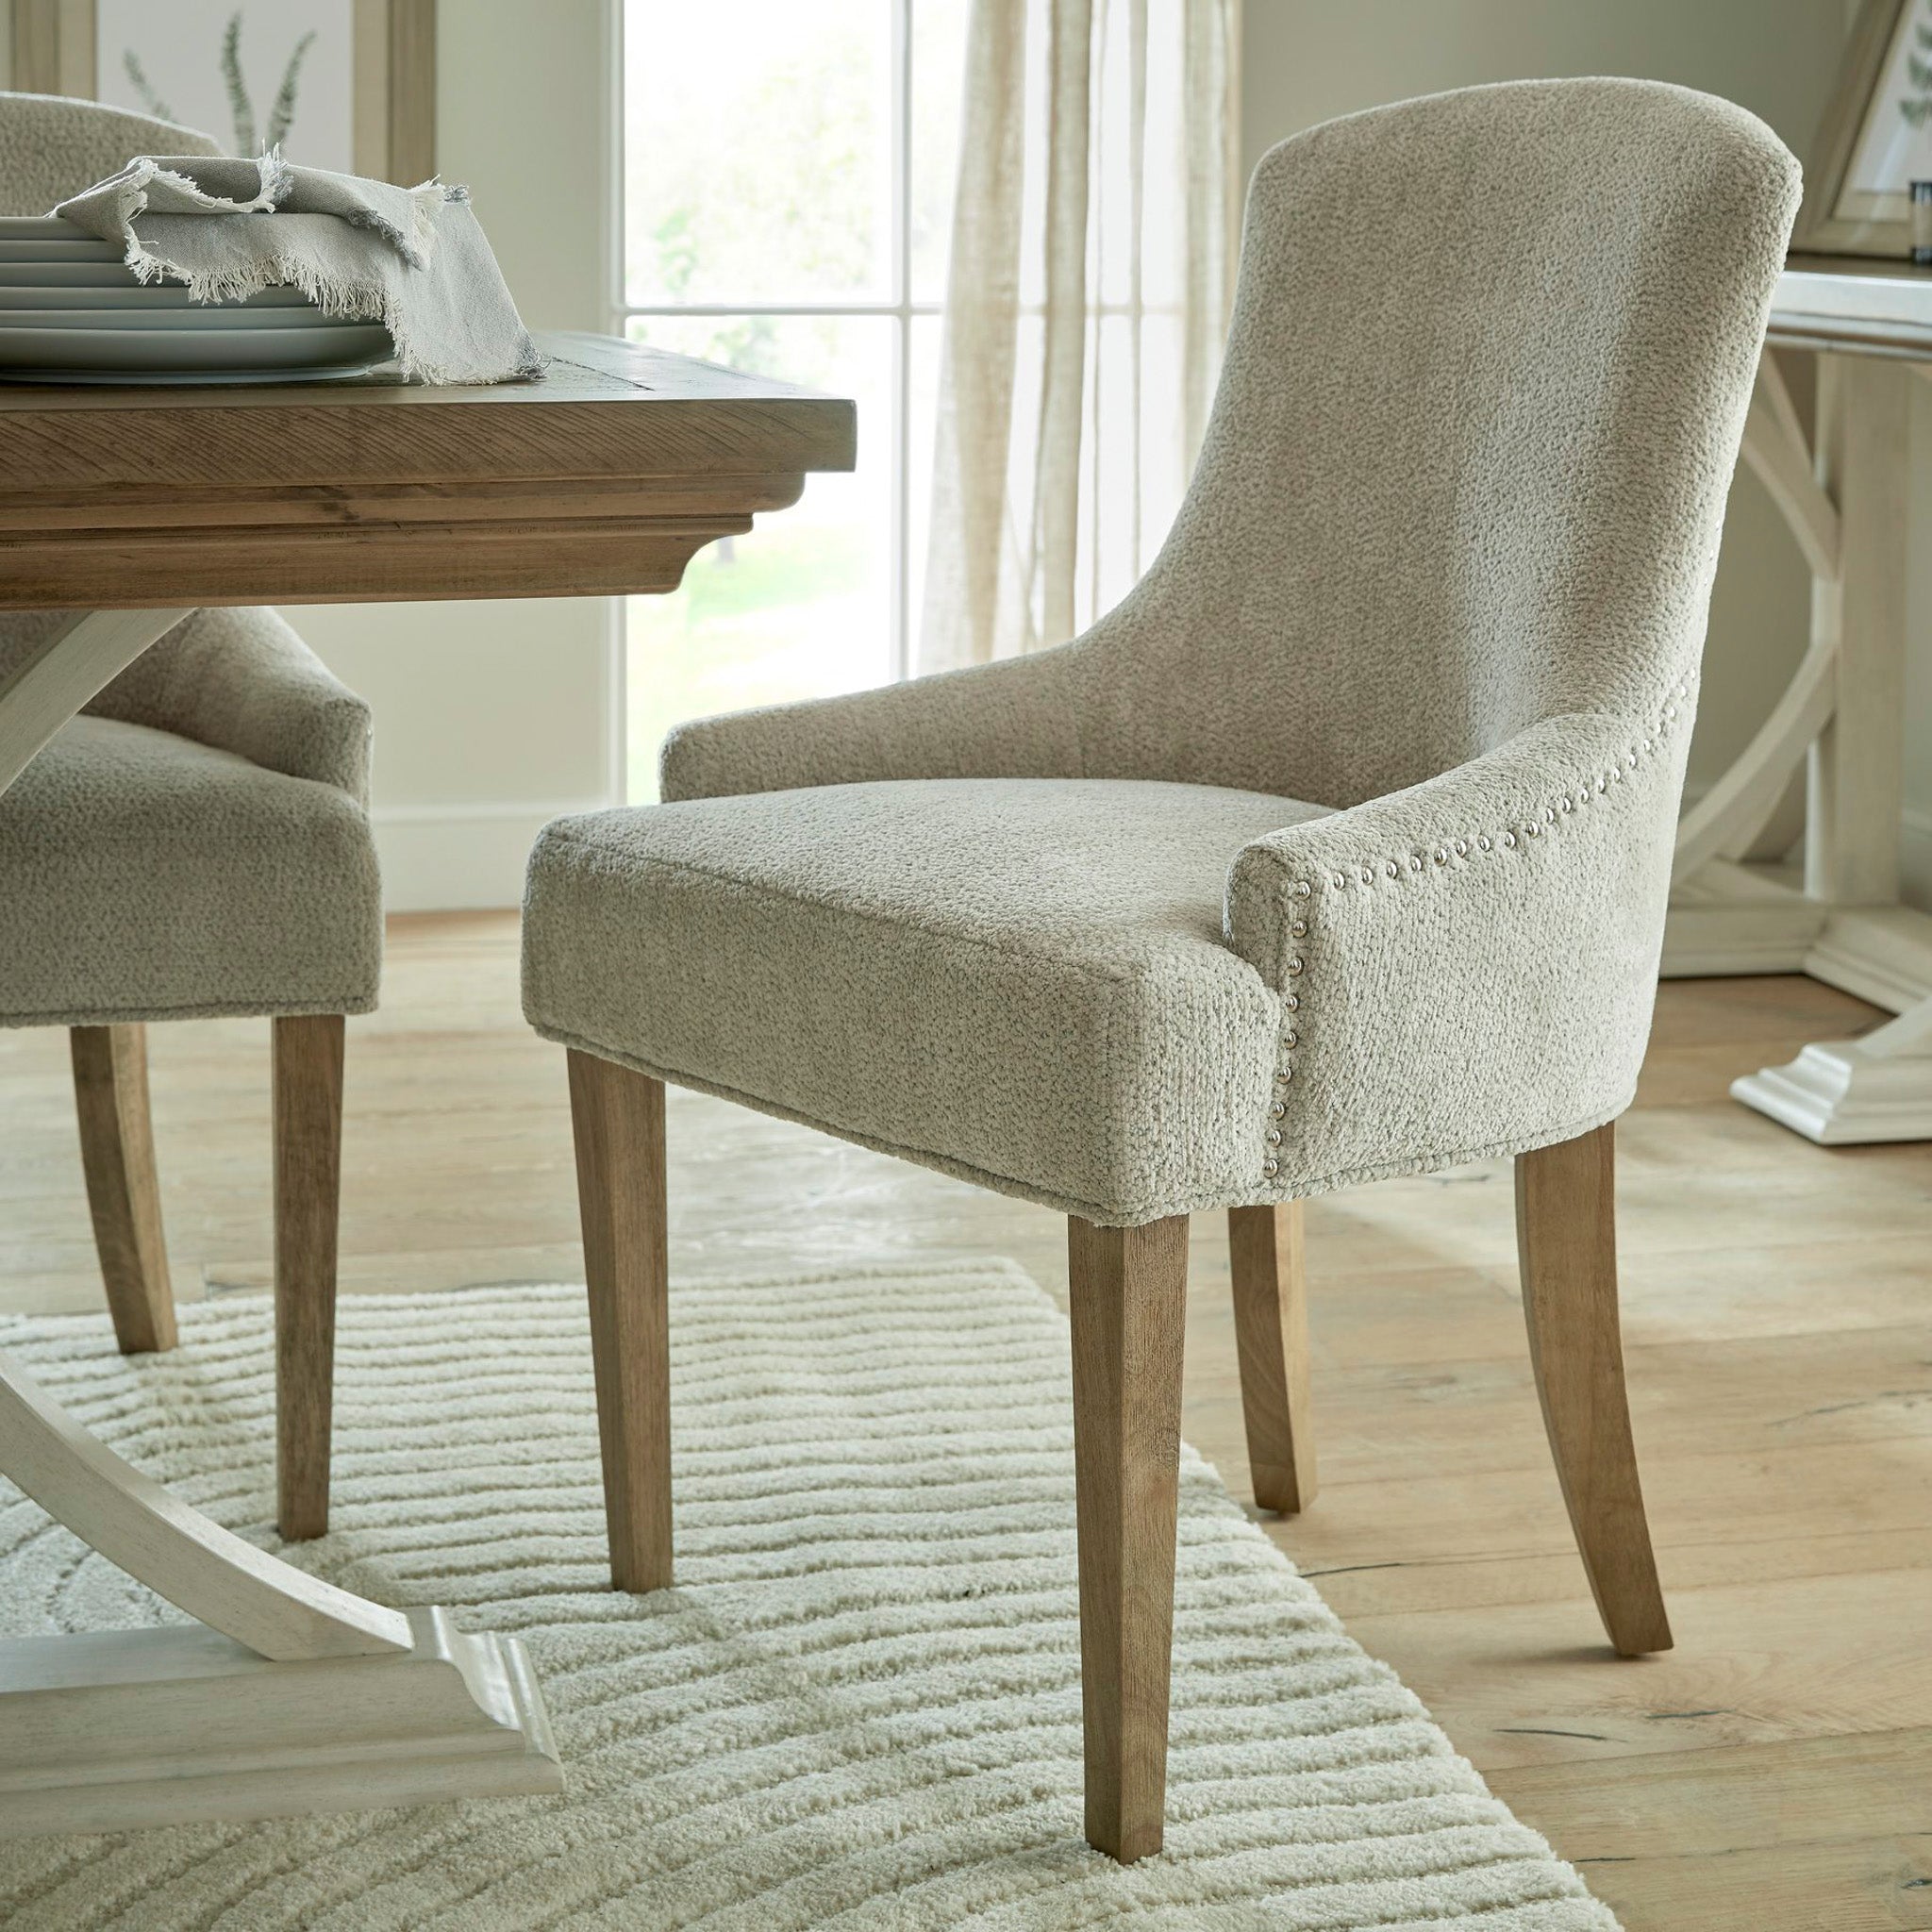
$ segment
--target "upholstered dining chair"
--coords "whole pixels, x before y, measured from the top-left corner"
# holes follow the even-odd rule
[[[344,1016],[375,1006],[381,960],[380,891],[366,803],[371,721],[365,705],[333,677],[272,609],[195,610],[116,678],[44,748],[0,800],[0,1026],[69,1026],[85,1176],[99,1258],[119,1345],[127,1353],[172,1347],[175,1329],[149,1115],[144,1023],[217,1015],[272,1016],[278,1413],[278,1515],[284,1535],[308,1538],[325,1529]],[[142,152],[219,152],[205,135],[77,100],[0,94],[0,213],[40,213]],[[0,613],[0,687],[70,613]]]
[[[1088,1838],[1124,1860],[1161,1843],[1188,1215],[1229,1208],[1243,1391],[1257,1502],[1291,1511],[1312,1491],[1295,1205],[1310,1193],[1459,1162],[1514,1155],[1524,1307],[1548,1431],[1590,1580],[1619,1652],[1670,1644],[1625,1410],[1614,1278],[1611,1124],[1630,1102],[1646,1039],[1710,580],[1757,350],[1799,191],[1794,161],[1764,125],[1732,105],[1659,84],[1592,80],[1480,87],[1320,125],[1271,151],[1253,179],[1225,371],[1190,492],[1159,557],[1121,606],[1064,648],[869,693],[690,724],[666,742],[662,806],[561,819],[544,832],[528,869],[524,946],[526,1016],[568,1054],[614,1578],[622,1590],[659,1588],[672,1576],[662,1081],[670,1080],[809,1124],[1068,1214]]]

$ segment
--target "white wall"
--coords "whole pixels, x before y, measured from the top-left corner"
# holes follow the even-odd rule
[[[557,811],[609,803],[618,796],[613,610],[607,600],[548,599],[511,602],[291,608],[287,614],[333,670],[372,703],[375,721],[375,815],[391,909],[510,905],[520,898],[523,864],[538,827]],[[467,183],[524,317],[534,329],[608,327],[609,201],[606,145],[608,71],[604,0],[444,0],[439,10],[438,158],[443,178]]]
[[[1274,142],[1314,122],[1396,98],[1486,81],[1543,75],[1621,74],[1663,79],[1726,95],[1761,115],[1802,157],[1830,91],[1846,18],[1842,0],[1246,0],[1242,80],[1243,146],[1249,166]],[[1690,770],[1692,789],[1710,783],[1749,740],[1805,647],[1809,580],[1777,514],[1754,477],[1742,472],[1733,492],[1713,605],[1702,703]],[[1927,758],[1924,796],[1932,801],[1932,758]]]

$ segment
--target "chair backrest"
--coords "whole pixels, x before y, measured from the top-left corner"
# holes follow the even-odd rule
[[[1108,760],[1152,774],[1281,791],[1341,808],[1422,781],[1491,749],[1533,721],[1572,711],[1644,716],[1697,664],[1724,511],[1767,313],[1799,194],[1798,164],[1764,125],[1733,104],[1659,83],[1594,78],[1482,87],[1404,103],[1325,124],[1278,145],[1260,161],[1250,191],[1228,354],[1203,454],[1169,541],[1135,593],[1092,633]]]
[[[116,172],[135,156],[144,154],[218,154],[220,145],[205,134],[149,117],[69,97],[0,92],[0,216],[46,214],[56,204]]]

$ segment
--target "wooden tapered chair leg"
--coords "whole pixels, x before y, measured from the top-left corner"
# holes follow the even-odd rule
[[[1188,1217],[1178,1216],[1133,1228],[1102,1227],[1070,1217],[1069,1235],[1087,1836],[1094,1846],[1126,1864],[1159,1850],[1163,1839],[1188,1239]]]
[[[1669,1649],[1672,1642],[1641,1491],[1628,1411],[1620,1335],[1615,1241],[1613,1124],[1577,1138],[1520,1156],[1515,1163],[1519,1258],[1531,1356],[1548,1436],[1574,1529],[1600,1614],[1614,1647],[1626,1657]]]
[[[285,1539],[303,1540],[322,1536],[327,1529],[341,1164],[344,1020],[340,1013],[276,1018],[273,1024],[273,1118],[277,1441],[277,1524]]]
[[[1287,1514],[1295,1514],[1312,1503],[1317,1490],[1315,1450],[1309,1413],[1309,1368],[1301,1202],[1291,1201],[1273,1205],[1235,1208],[1228,1211],[1230,1258],[1239,1365],[1253,1491],[1257,1507]]]
[[[568,1062],[613,1586],[641,1593],[670,1585],[673,1571],[664,1104],[662,1082],[591,1055],[571,1049]]]
[[[119,1348],[127,1354],[172,1349],[178,1339],[161,1214],[150,1114],[145,1033],[142,1024],[74,1026],[70,1039],[83,1166],[98,1257]]]

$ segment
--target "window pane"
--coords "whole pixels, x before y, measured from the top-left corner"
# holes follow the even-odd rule
[[[884,682],[892,675],[890,653],[891,385],[895,324],[888,317],[634,317],[634,339],[853,398],[858,403],[858,467],[855,474],[814,475],[797,506],[763,516],[750,535],[715,543],[694,557],[677,593],[629,599],[627,621],[629,796],[641,802],[656,799],[658,749],[671,725],[689,718],[846,691]]]
[[[891,0],[851,0],[840,6],[801,5],[798,0],[707,0],[703,6],[665,6],[661,0],[627,0],[625,17],[625,280],[631,304],[790,303],[888,298],[891,265]]]
[[[911,178],[909,186],[909,265],[912,300],[922,303],[944,299],[960,133],[968,0],[911,0]]]

